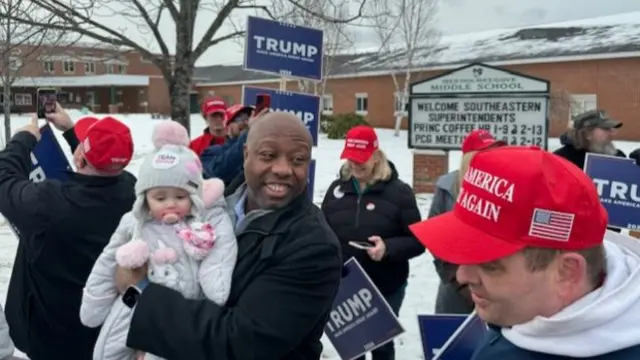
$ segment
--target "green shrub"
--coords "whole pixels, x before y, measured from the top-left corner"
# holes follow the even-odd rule
[[[326,134],[329,139],[344,139],[348,131],[352,128],[359,125],[370,125],[363,116],[352,113],[342,114],[332,116],[331,120],[326,121]]]
[[[335,116],[333,115],[326,115],[322,114],[320,120],[319,128],[320,133],[324,133],[325,135],[328,131],[328,128],[329,124],[335,120]]]

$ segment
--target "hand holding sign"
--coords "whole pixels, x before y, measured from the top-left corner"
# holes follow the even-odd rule
[[[28,132],[35,136],[38,141],[41,139],[41,135],[40,130],[38,124],[38,119],[35,115],[28,124],[21,128],[16,131],[16,133],[24,131]]]

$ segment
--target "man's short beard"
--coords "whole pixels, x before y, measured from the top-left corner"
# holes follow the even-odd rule
[[[600,144],[592,143],[589,146],[589,152],[590,152],[607,155],[612,155],[612,156],[617,154],[617,150],[611,141],[604,144]]]

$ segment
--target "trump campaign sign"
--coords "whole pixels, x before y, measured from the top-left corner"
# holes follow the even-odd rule
[[[323,31],[321,30],[257,17],[249,16],[247,22],[244,57],[244,69],[248,70],[278,74],[282,76],[300,78],[319,81],[322,79],[323,43]]]
[[[317,146],[318,138],[318,130],[320,106],[320,97],[316,95],[286,91],[283,91],[267,88],[243,86],[242,99],[242,104],[255,106],[257,94],[268,94],[271,98],[271,111],[283,111],[292,113],[301,119],[311,134],[313,139],[313,146]]]
[[[632,159],[589,153],[587,153],[585,161],[584,170],[587,175],[591,177],[596,187],[602,204],[607,211],[609,219],[609,226],[634,230],[640,229],[640,167]]]
[[[359,264],[354,258],[350,258],[344,265],[343,274],[338,292],[334,300],[328,323],[325,326],[325,333],[342,359],[347,360],[354,359],[387,343],[405,331],[385,299]]]

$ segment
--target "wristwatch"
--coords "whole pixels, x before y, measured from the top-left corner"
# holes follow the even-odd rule
[[[122,297],[122,301],[127,307],[132,308],[137,304],[138,299],[145,287],[149,284],[149,280],[146,278],[139,282],[135,285],[129,286],[124,293]]]

